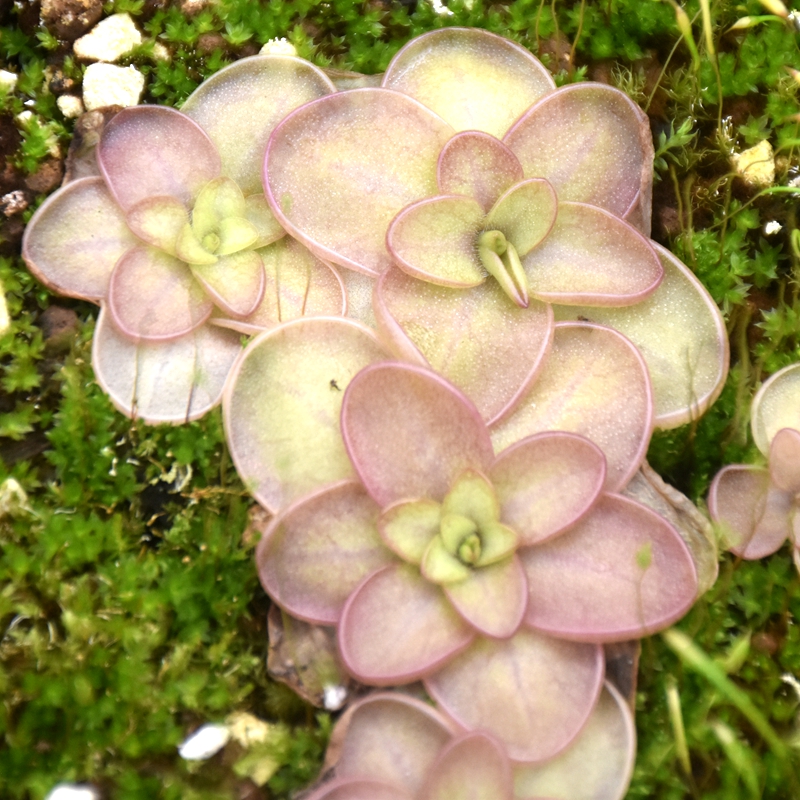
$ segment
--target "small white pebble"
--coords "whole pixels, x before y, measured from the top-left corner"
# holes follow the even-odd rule
[[[84,106],[81,98],[75,95],[64,94],[57,98],[57,105],[64,117],[69,119],[79,117],[84,111]]]
[[[766,223],[764,227],[764,233],[767,235],[772,235],[776,234],[781,231],[783,226],[778,222],[773,220]]]
[[[0,70],[0,91],[9,92],[7,93],[13,92],[16,86],[18,78],[17,74],[13,72],[5,70]]]
[[[89,111],[109,105],[119,105],[125,107],[138,105],[144,88],[144,75],[133,66],[123,67],[105,63],[95,63],[87,67],[83,81],[83,99],[85,107]]]
[[[167,47],[160,43],[156,42],[153,47],[153,59],[161,61],[169,61],[171,57],[170,52]]]
[[[431,0],[431,5],[433,10],[437,15],[444,16],[452,16],[454,12],[443,4],[442,0]]]
[[[189,736],[178,748],[180,756],[187,760],[205,760],[213,756],[223,748],[230,738],[230,732],[227,726],[218,724],[206,724]]]
[[[55,786],[46,796],[45,800],[99,800],[100,794],[96,788],[88,784],[74,784],[62,783]]]
[[[347,697],[347,689],[339,685],[329,685],[324,687],[323,700],[325,709],[331,711],[335,711],[340,709],[344,703]]]
[[[279,55],[298,56],[298,53],[294,45],[285,38],[274,38],[265,43],[259,52],[260,55]]]
[[[731,157],[732,166],[742,179],[752,186],[763,187],[771,185],[775,179],[775,165],[772,145],[768,140],[763,140],[756,145]]]
[[[96,61],[113,62],[131,51],[142,42],[142,36],[129,14],[125,13],[118,13],[101,20],[88,34],[77,39],[74,43],[74,52],[76,57],[86,60]]]

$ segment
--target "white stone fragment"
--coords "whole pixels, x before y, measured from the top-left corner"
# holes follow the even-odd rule
[[[100,793],[96,788],[88,784],[76,784],[60,783],[51,790],[44,800],[100,800]]]
[[[9,477],[0,484],[0,519],[7,516],[14,518],[33,513],[32,509],[29,503],[27,494],[16,479]],[[5,299],[3,295],[3,304],[5,307]],[[7,312],[6,313],[6,323],[8,323]]]
[[[230,732],[227,726],[219,724],[206,724],[189,736],[178,748],[180,756],[186,760],[205,760],[213,756],[223,748],[230,738]]]
[[[0,335],[4,334],[8,329],[10,325],[10,321],[5,294],[2,284],[0,282]],[[0,486],[0,491],[2,491],[2,486]]]
[[[101,20],[88,34],[77,39],[74,43],[74,52],[76,57],[86,60],[95,61],[113,62],[131,51],[142,42],[142,35],[128,13],[118,13]]]
[[[325,709],[331,711],[337,711],[342,707],[347,697],[347,689],[340,685],[326,685],[323,691],[323,700]]]
[[[109,105],[134,106],[138,104],[144,89],[144,76],[133,66],[121,67],[105,63],[90,64],[86,70],[83,81],[83,100],[85,107],[89,111]]]
[[[18,78],[17,74],[13,72],[5,70],[0,70],[0,91],[8,93],[13,92],[16,86]]]
[[[264,44],[259,52],[260,55],[279,55],[298,56],[298,52],[293,44],[283,37],[281,38],[275,38],[268,41]]]
[[[763,140],[753,147],[733,155],[731,159],[734,169],[745,182],[753,186],[769,186],[775,181],[775,165],[772,146],[768,140]]]
[[[161,61],[169,61],[171,57],[169,49],[160,42],[156,42],[153,46],[153,59]]]
[[[75,118],[81,115],[84,111],[84,107],[82,99],[75,95],[66,94],[57,97],[57,106],[65,118]]]
[[[434,12],[435,13],[440,16],[452,16],[454,12],[443,4],[442,0],[431,0],[431,5]]]
[[[772,235],[777,234],[781,230],[783,226],[778,222],[773,220],[766,223],[764,227],[764,231],[765,235]]]

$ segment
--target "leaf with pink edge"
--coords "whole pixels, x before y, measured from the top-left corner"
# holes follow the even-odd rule
[[[478,129],[500,138],[516,119],[535,101],[554,90],[554,81],[543,65],[526,50],[515,43],[480,29],[446,28],[419,36],[400,50],[389,65],[383,79],[383,87],[412,96],[446,120],[458,131]]]
[[[136,344],[116,330],[107,307],[102,309],[94,335],[92,358],[96,379],[118,410],[130,417],[139,418],[150,424],[167,423],[181,424],[199,418],[219,403],[230,371],[242,348],[237,334],[207,325],[175,340],[154,343],[144,342]]]
[[[452,741],[440,754],[420,795],[420,800],[512,800],[512,776],[510,763],[501,746],[492,738],[483,733],[465,733]]]
[[[204,131],[193,120],[176,110],[163,106],[139,106],[123,109],[105,127],[97,149],[98,164],[112,194],[123,210],[128,210],[145,198],[157,196],[173,196],[189,208],[204,185],[220,174],[220,158],[214,145]]]
[[[467,288],[479,285],[487,276],[477,255],[476,241],[484,219],[484,211],[474,198],[455,195],[429,198],[406,207],[396,216],[389,227],[386,238],[387,246],[396,264],[409,275],[444,286]]]
[[[27,226],[22,245],[22,254],[28,267],[37,278],[54,291],[68,296],[97,301],[106,296],[111,274],[119,258],[139,241],[129,229],[124,216],[114,201],[101,178],[84,178],[72,182],[49,197],[34,214]]]
[[[575,201],[601,207],[622,218],[634,204],[642,187],[649,188],[652,178],[653,145],[648,119],[626,94],[612,87],[597,83],[583,83],[564,87],[545,97],[527,111],[502,140],[520,160],[526,177],[546,177],[554,186],[560,201]]]
[[[503,233],[508,241],[512,243],[521,259],[542,242],[552,229],[556,219],[558,205],[555,192],[549,182],[543,179],[529,179],[515,185],[500,197],[487,216],[484,227],[488,230],[497,229]]]
[[[796,363],[788,366],[771,376],[761,387],[753,399],[751,407],[751,427],[755,444],[766,457],[769,453],[771,442],[781,428],[791,428],[800,431],[800,364]]]
[[[213,265],[192,265],[191,272],[220,309],[235,317],[246,317],[257,309],[264,295],[266,282],[263,262],[257,251],[246,250],[222,256]]]
[[[223,174],[233,179],[247,195],[261,191],[260,177],[263,157],[269,136],[279,122],[293,110],[310,101],[335,92],[335,87],[323,72],[305,60],[290,56],[266,55],[241,59],[207,78],[184,103],[181,110],[202,126],[221,153]]]
[[[375,294],[375,311],[379,329],[399,357],[417,363],[428,364],[467,394],[490,425],[507,413],[537,374],[550,347],[553,333],[553,312],[549,305],[533,299],[527,308],[520,308],[509,300],[494,279],[470,290],[452,289],[418,281],[395,268],[389,270],[379,279]]]
[[[769,468],[771,479],[777,488],[795,495],[800,494],[800,432],[791,428],[780,429],[773,439],[770,447]]]
[[[357,482],[348,481],[325,488],[292,504],[271,521],[257,548],[256,561],[262,586],[279,605],[293,615],[313,623],[332,625],[337,624],[346,599],[365,577],[395,561],[394,557],[382,543],[377,531],[377,519],[380,510]]]
[[[427,548],[440,531],[441,504],[429,499],[420,500],[402,501],[391,505],[384,509],[378,521],[378,529],[385,544],[405,561],[414,564],[420,564]]]
[[[270,209],[263,193],[251,195],[245,198],[245,216],[256,229],[258,237],[252,246],[256,249],[264,247],[284,237],[286,233],[275,218]]]
[[[527,582],[518,557],[514,555],[496,563],[474,569],[466,580],[454,583],[448,583],[443,586],[444,592],[460,615],[473,627],[486,636],[498,638],[507,638],[516,632],[523,619],[527,602]]]
[[[375,573],[364,581],[350,597],[345,606],[338,627],[338,639],[341,656],[348,671],[359,681],[372,685],[394,685],[408,683],[427,675],[468,646],[475,633],[456,613],[441,590],[424,579],[414,567],[398,564]]]
[[[493,427],[492,440],[498,452],[529,436],[546,431],[565,431],[585,436],[602,450],[607,460],[606,490],[615,491],[624,487],[638,468],[645,455],[652,429],[652,392],[646,366],[640,354],[624,336],[610,329],[586,323],[559,323],[548,358],[536,381],[515,406],[511,414]]]
[[[606,682],[602,694],[585,727],[568,749],[544,764],[519,766],[514,768],[514,788],[516,800],[538,800],[545,797],[555,800],[624,800],[633,771],[636,751],[636,732],[632,713],[620,694],[610,683]]]
[[[357,778],[336,778],[326,784],[307,798],[307,800],[413,800],[412,796],[400,788],[379,781]]]
[[[398,500],[424,497],[440,501],[461,473],[471,467],[482,471],[494,459],[488,432],[476,409],[461,393],[436,374],[415,366],[397,363],[372,365],[356,376],[345,394],[341,423],[343,439],[354,468],[370,495],[383,507]]]
[[[466,131],[456,135],[449,140],[440,153],[437,169],[437,181],[440,192],[446,195],[461,195],[473,197],[487,213],[503,193],[513,185],[523,180],[524,174],[517,158],[504,144],[494,137],[477,131]]]
[[[500,518],[520,535],[520,546],[529,546],[545,540],[570,527],[588,512],[602,490],[606,476],[606,460],[601,450],[585,438],[564,432],[539,434],[522,440],[500,453],[489,474],[501,506]]]
[[[239,474],[255,498],[267,509],[274,512],[306,494],[332,482],[352,478],[354,474],[340,435],[339,421],[342,398],[349,381],[362,368],[385,357],[383,349],[372,331],[345,319],[304,317],[283,324],[262,334],[251,341],[233,371],[223,401],[225,428],[231,454]]]
[[[493,487],[486,477],[473,469],[468,469],[458,477],[444,498],[442,505],[442,514],[457,514],[470,518],[480,527],[497,521],[499,516],[499,504]]]
[[[628,498],[610,494],[602,496],[589,513],[567,532],[536,546],[518,551],[528,580],[529,597],[525,623],[540,631],[575,641],[600,642],[622,641],[649,635],[679,619],[691,606],[697,594],[697,576],[691,554],[679,534],[665,519],[646,507]]]
[[[120,258],[111,276],[108,289],[108,306],[118,328],[133,340],[152,341],[164,341],[177,338],[196,329],[210,317],[213,305],[184,263],[161,251],[147,246],[133,247]]]
[[[664,270],[658,256],[648,240],[629,224],[598,207],[577,203],[559,202],[555,224],[542,245],[528,253],[522,260],[532,294],[548,302],[595,306],[622,306],[638,303],[654,292],[663,278]]]
[[[493,735],[506,746],[507,753],[513,761],[536,762],[551,758],[569,745],[582,729],[594,707],[602,687],[604,667],[603,652],[600,646],[557,640],[523,628],[508,640],[478,639],[470,648],[425,680],[426,687],[443,711],[469,730],[481,729]]]
[[[183,229],[189,222],[189,216],[186,207],[176,198],[169,196],[144,198],[127,212],[127,222],[133,232],[141,239],[159,249],[171,255],[176,255],[176,243]]]
[[[289,115],[276,129],[270,139],[264,162],[264,189],[270,206],[280,224],[320,258],[372,275],[377,275],[392,263],[384,241],[389,223],[402,208],[420,199],[436,194],[436,166],[439,152],[454,131],[424,106],[401,94],[380,89],[359,89],[328,96],[306,105]]]
[[[741,557],[750,560],[762,558],[777,551],[792,532],[791,517],[794,510],[794,499],[792,495],[777,488],[771,482],[769,470],[761,467],[745,465],[733,465],[724,468],[716,475],[709,490],[708,505],[711,517],[721,527],[729,549]]]

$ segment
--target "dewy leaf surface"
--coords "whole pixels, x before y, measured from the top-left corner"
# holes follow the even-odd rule
[[[420,564],[427,548],[440,531],[441,504],[428,499],[400,501],[384,509],[378,521],[380,535],[386,546],[408,563]]]
[[[774,437],[770,448],[769,465],[770,474],[773,482],[780,489],[796,496],[800,491],[800,432],[790,428],[786,428],[779,431]]]
[[[132,231],[144,241],[174,256],[178,239],[183,229],[189,222],[189,214],[183,203],[173,196],[155,196],[143,199],[128,210],[127,221]]]
[[[557,213],[557,199],[551,185],[545,179],[528,179],[515,185],[502,195],[486,217],[485,229],[499,229],[516,249],[519,256],[524,257],[549,234],[555,222]]]
[[[649,377],[643,359],[627,339],[611,329],[586,323],[558,323],[551,350],[539,375],[508,416],[492,427],[492,439],[497,453],[530,435],[546,431],[562,431],[580,434],[601,448],[607,460],[606,491],[616,491],[625,486],[643,460],[652,430],[652,395]]]
[[[454,130],[423,106],[405,95],[380,89],[361,89],[336,94],[308,104],[289,115],[274,131],[267,148],[264,166],[264,191],[275,216],[286,229],[322,259],[376,276],[392,263],[385,245],[386,230],[393,217],[406,205],[437,193],[436,166],[439,152]]]
[[[237,471],[256,499],[273,513],[302,496],[330,483],[354,477],[354,472],[346,453],[339,428],[339,417],[344,392],[353,376],[368,364],[386,357],[373,332],[346,319],[305,317],[284,324],[253,339],[232,373],[223,403],[226,436]]]
[[[514,43],[483,30],[459,28],[446,28],[419,36],[399,51],[388,67],[383,80],[383,87],[410,95],[438,114],[458,131],[479,130],[500,138],[517,118],[534,102],[555,89],[554,81],[543,65],[526,50]]]
[[[264,295],[266,282],[263,262],[259,254],[251,249],[223,256],[213,265],[194,265],[191,269],[193,275],[201,283],[205,290],[213,299],[217,306],[227,313],[235,317],[245,317],[253,313],[258,307]]]
[[[792,364],[771,376],[762,386],[754,397],[751,408],[751,427],[755,443],[765,456],[769,454],[771,442],[781,428],[791,428],[800,431],[800,364]]]

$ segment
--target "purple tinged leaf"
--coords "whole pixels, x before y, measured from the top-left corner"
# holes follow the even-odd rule
[[[452,129],[428,109],[405,95],[380,89],[359,89],[336,94],[308,104],[289,115],[271,135],[264,163],[264,188],[270,207],[281,225],[320,258],[375,276],[392,264],[385,244],[386,228],[400,209],[422,198],[436,194],[436,164],[440,150],[453,133]]]
[[[200,327],[210,316],[213,306],[185,264],[161,251],[145,246],[133,247],[119,259],[109,282],[107,302],[115,324],[126,335],[134,341],[165,341],[182,336]]]
[[[784,368],[771,376],[761,387],[753,399],[751,407],[751,427],[755,444],[766,457],[769,453],[771,442],[780,429],[785,428],[800,430],[800,364],[795,363]]]
[[[535,101],[554,90],[554,81],[543,65],[526,50],[514,43],[483,30],[462,28],[446,28],[417,37],[399,51],[387,68],[382,86],[412,96],[441,116],[458,131],[478,130],[500,138],[516,119]]]
[[[494,459],[488,432],[476,409],[463,395],[437,375],[419,367],[397,363],[374,364],[356,376],[345,394],[341,424],[344,441],[354,468],[370,495],[383,507],[399,500],[425,497],[440,501],[458,477],[467,467],[482,471]]]
[[[140,239],[172,256],[176,256],[176,244],[183,231],[189,224],[189,214],[183,203],[171,196],[145,198],[129,209],[127,216],[127,222],[130,228]]]
[[[791,428],[787,428],[779,430],[771,442],[769,461],[769,470],[772,481],[777,488],[795,495],[800,494],[800,432]]]
[[[145,198],[157,196],[173,196],[188,208],[205,184],[220,174],[220,159],[215,147],[202,128],[184,114],[164,106],[139,106],[121,110],[106,126],[97,148],[98,164],[109,188],[119,205],[126,211]]]
[[[264,296],[266,282],[263,262],[259,254],[251,249],[222,256],[212,265],[194,265],[190,268],[192,273],[215,303],[223,312],[238,318],[247,317],[257,309]]]
[[[308,800],[413,800],[412,796],[400,788],[382,782],[356,778],[336,778],[326,784],[308,797]]]
[[[268,206],[265,196],[261,193],[252,195],[245,198],[245,216],[256,229],[258,237],[253,245],[256,249],[264,247],[277,241],[284,237],[286,233],[275,218]]]
[[[266,592],[283,608],[293,615],[309,622],[334,626],[338,621],[346,599],[362,580],[377,570],[395,562],[395,558],[382,543],[377,531],[378,507],[357,482],[348,481],[327,487],[292,504],[273,519],[265,531],[256,551],[256,561],[261,582]]]
[[[528,581],[529,597],[525,623],[540,631],[575,641],[598,642],[622,641],[649,635],[666,627],[686,613],[696,598],[697,578],[691,554],[679,534],[665,519],[646,507],[630,499],[611,494],[602,496],[589,513],[567,532],[534,547],[519,552]]]
[[[360,682],[372,685],[397,685],[411,682],[429,674],[470,644],[475,633],[460,619],[440,589],[424,579],[413,566],[397,565],[378,571],[365,580],[346,602],[338,628],[338,638],[341,655],[346,668]]]
[[[510,758],[520,762],[538,762],[551,758],[569,745],[586,723],[602,688],[604,665],[602,648],[598,645],[581,644],[554,639],[524,628],[507,640],[479,639],[463,653],[425,680],[427,690],[445,712],[467,729],[486,731],[503,743]]]
[[[500,453],[489,473],[501,506],[500,518],[520,535],[520,546],[534,545],[560,533],[574,524],[586,514],[602,491],[606,476],[606,461],[601,450],[585,438],[567,433],[558,432],[540,434],[524,439]]]
[[[529,179],[515,185],[502,195],[488,214],[484,228],[500,230],[516,250],[522,259],[548,236],[555,223],[558,205],[556,195],[548,181],[541,179]]]
[[[462,195],[474,198],[481,206],[484,212],[488,212],[503,193],[513,185],[523,180],[524,174],[517,158],[504,144],[494,137],[477,131],[465,131],[454,136],[445,145],[440,154],[437,169],[437,181],[440,193],[446,195]]]
[[[419,565],[428,547],[439,532],[441,511],[441,505],[433,500],[424,499],[420,500],[401,501],[385,508],[378,521],[378,528],[382,539],[387,547],[407,562]]]
[[[37,278],[55,292],[77,298],[98,301],[106,295],[111,274],[120,257],[139,242],[128,227],[124,217],[101,178],[84,178],[72,182],[47,198],[28,223],[22,243],[22,254],[28,267]]]

